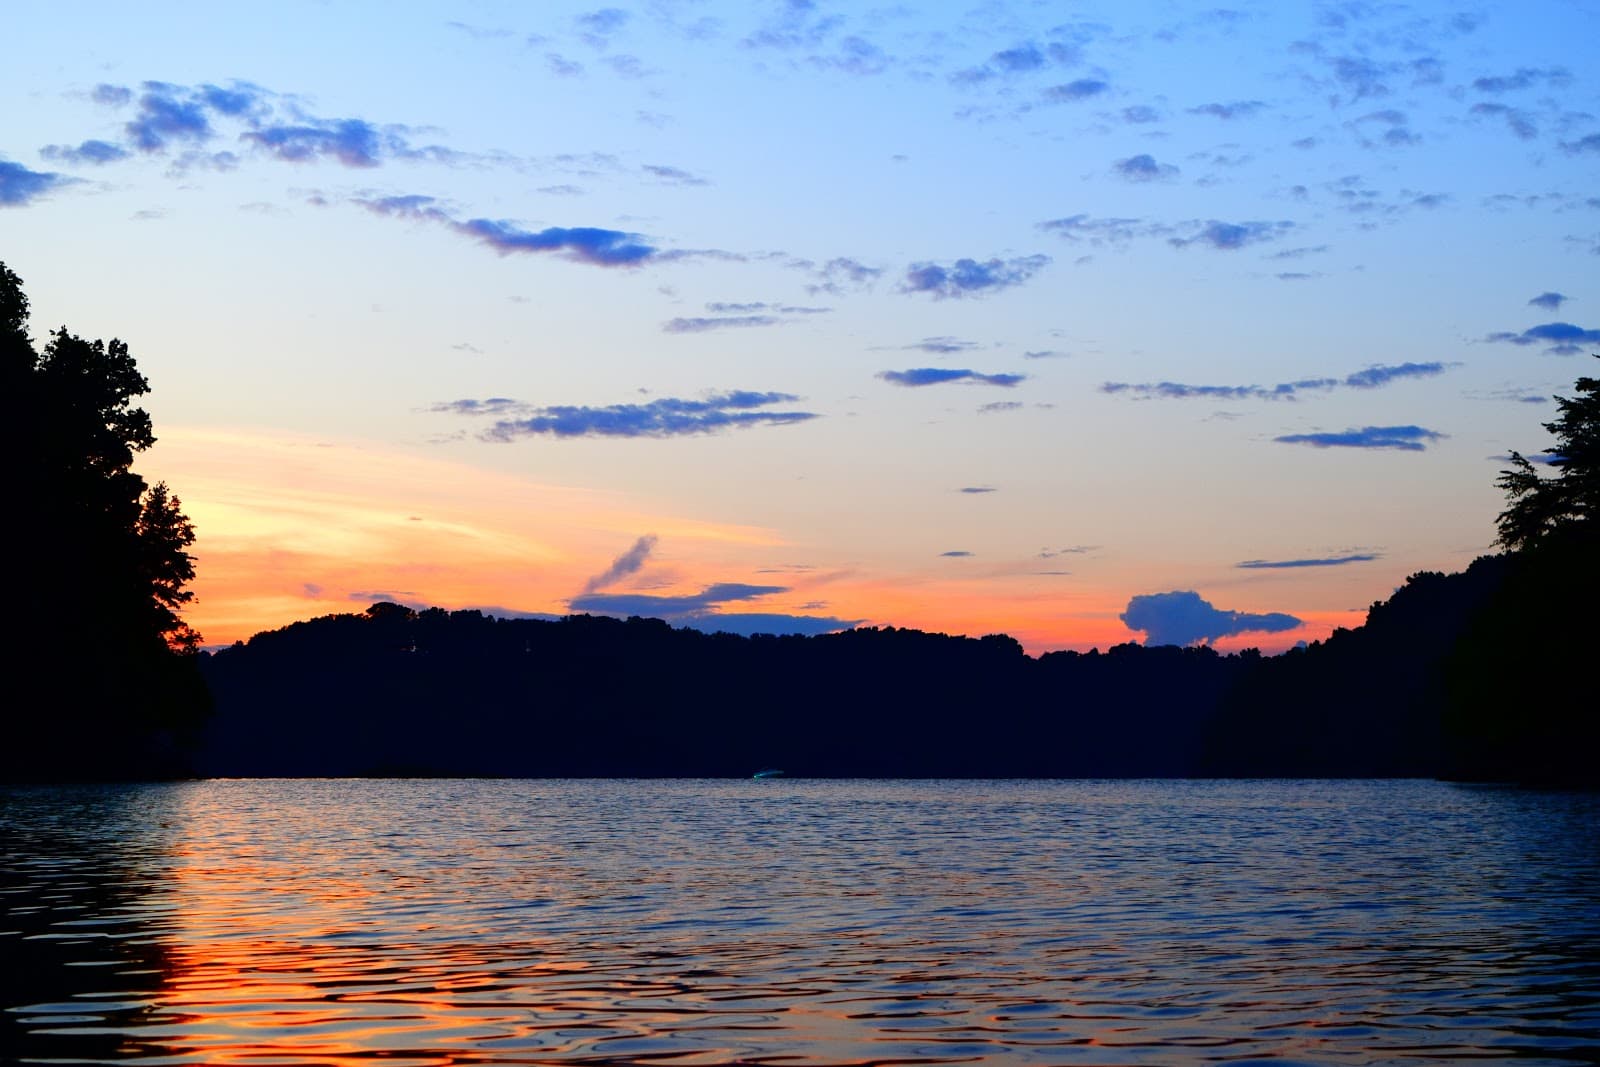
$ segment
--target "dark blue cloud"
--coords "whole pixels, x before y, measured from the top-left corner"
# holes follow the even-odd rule
[[[1561,147],[1569,153],[1574,154],[1585,152],[1600,152],[1600,133],[1594,133],[1573,142],[1562,142]]]
[[[1249,221],[1233,223],[1210,220],[1197,232],[1187,237],[1169,237],[1169,243],[1175,247],[1183,247],[1197,243],[1219,250],[1229,251],[1276,239],[1294,228],[1294,223],[1286,221]]]
[[[772,315],[757,314],[749,315],[710,317],[678,317],[664,322],[661,327],[664,333],[699,333],[722,329],[760,327],[781,324],[784,320]]]
[[[1529,305],[1536,306],[1550,310],[1558,310],[1561,305],[1570,298],[1558,292],[1546,291],[1528,301]]]
[[[40,154],[43,158],[69,164],[101,165],[126,158],[130,154],[120,146],[101,140],[85,140],[75,147],[70,145],[50,145],[40,149]]]
[[[963,550],[953,550],[940,553],[941,558],[968,558],[974,555],[971,551]]]
[[[499,401],[457,401],[434,405],[430,410],[462,414],[509,414],[515,411],[515,417],[501,418],[479,435],[484,440],[504,442],[527,436],[658,438],[693,435],[764,425],[790,425],[819,417],[813,412],[760,410],[799,399],[793,395],[774,392],[733,391],[696,400],[663,398],[643,404],[623,404],[598,407],[561,405],[540,407],[531,405],[500,406],[498,410],[487,410]]]
[[[1046,255],[1033,255],[1003,261],[997,258],[982,262],[967,258],[958,259],[952,266],[929,263],[913,264],[907,271],[899,291],[910,293],[925,293],[940,299],[980,295],[1022,284],[1052,260]]]
[[[909,387],[919,387],[956,382],[1004,387],[1012,387],[1026,379],[1025,375],[1004,373],[998,374],[986,374],[968,369],[940,368],[915,368],[902,371],[883,371],[876,376],[892,384]]]
[[[1474,80],[1472,84],[1473,88],[1481,92],[1496,94],[1521,90],[1544,84],[1564,86],[1570,82],[1571,78],[1570,72],[1562,68],[1541,69],[1537,68],[1520,68],[1510,75],[1481,77]]]
[[[76,179],[52,172],[34,171],[18,163],[0,160],[0,206],[24,206],[62,186],[75,183]]]
[[[1600,344],[1600,329],[1589,329],[1565,322],[1551,322],[1528,328],[1520,333],[1500,332],[1488,334],[1484,340],[1492,342],[1505,342],[1521,346],[1544,345],[1546,354],[1571,355],[1582,353],[1584,345]]]
[[[1109,84],[1102,80],[1091,78],[1082,78],[1046,89],[1044,94],[1048,100],[1063,102],[1073,102],[1089,99],[1102,94],[1109,89]]]
[[[1424,363],[1408,362],[1397,365],[1375,365],[1339,378],[1327,377],[1302,379],[1269,386],[1249,385],[1198,385],[1166,381],[1153,383],[1105,382],[1100,391],[1111,394],[1129,394],[1141,398],[1186,399],[1194,398],[1236,400],[1248,399],[1293,400],[1300,393],[1308,391],[1327,391],[1340,387],[1363,389],[1378,388],[1403,379],[1432,377],[1443,373],[1449,365],[1437,361]]]
[[[366,168],[378,166],[385,151],[385,139],[378,129],[363,119],[319,121],[313,124],[265,126],[242,133],[242,139],[265,148],[273,157],[286,162],[303,163],[331,157],[347,167]]]
[[[1427,442],[1443,438],[1444,434],[1413,425],[1380,427],[1371,426],[1334,433],[1320,433],[1282,435],[1273,439],[1277,443],[1304,444],[1319,448],[1341,448],[1386,449],[1410,451],[1424,451]]]
[[[1339,566],[1355,563],[1374,561],[1382,557],[1376,554],[1350,554],[1342,556],[1271,561],[1265,560],[1250,560],[1239,562],[1235,566],[1242,569],[1294,569]]]
[[[428,411],[466,415],[503,415],[524,410],[527,406],[511,398],[501,397],[491,397],[481,400],[468,398],[434,404],[429,407]]]
[[[157,82],[145,82],[138,103],[138,115],[126,124],[125,131],[136,148],[150,153],[164,150],[170,141],[204,142],[215,135],[206,114],[207,107],[203,97],[183,87]]]
[[[1248,117],[1265,109],[1266,105],[1260,100],[1239,100],[1230,102],[1212,102],[1187,109],[1191,114],[1206,115],[1225,120]]]
[[[1146,646],[1207,644],[1221,638],[1248,632],[1276,633],[1295,629],[1303,625],[1302,620],[1284,613],[1255,614],[1217,609],[1192,590],[1133,596],[1120,619],[1129,629],[1146,633]]]
[[[501,254],[547,252],[560,252],[568,259],[600,266],[637,266],[657,254],[657,248],[644,244],[637,234],[600,228],[584,227],[570,228],[550,227],[540,231],[526,231],[506,221],[480,218],[451,223],[456,231],[480,240]]]
[[[1044,52],[1035,43],[1030,42],[994,53],[989,62],[1003,71],[1012,72],[1026,72],[1040,69],[1047,65],[1048,60]]]
[[[588,579],[584,587],[582,595],[592,594],[614,583],[639,571],[647,560],[659,540],[653,533],[639,537],[632,546],[613,560],[612,564],[603,572]]]
[[[1142,182],[1168,179],[1178,175],[1180,169],[1173,165],[1158,163],[1150,154],[1141,154],[1115,161],[1112,167],[1113,171],[1127,180]]]

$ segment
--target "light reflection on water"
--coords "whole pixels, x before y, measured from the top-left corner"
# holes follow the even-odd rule
[[[771,782],[279,781],[10,790],[0,805],[0,1060],[257,1064],[1017,1062],[1047,1064],[1432,1063],[1511,1058],[1523,1063],[1600,1063],[1600,798],[1406,782]]]

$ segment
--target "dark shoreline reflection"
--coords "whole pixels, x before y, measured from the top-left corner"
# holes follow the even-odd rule
[[[9,790],[0,794],[1,1060],[177,1063],[878,1063],[1002,1061],[1031,1064],[1484,1062],[1600,1063],[1600,797],[1457,787],[1430,782],[875,782],[297,780]]]

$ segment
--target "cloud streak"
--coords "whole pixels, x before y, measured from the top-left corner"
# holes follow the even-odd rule
[[[550,227],[537,231],[526,230],[508,221],[482,218],[458,219],[444,209],[437,199],[426,195],[408,194],[354,201],[370,212],[383,217],[436,222],[457,233],[486,245],[501,255],[550,253],[569,260],[604,267],[636,267],[657,256],[659,249],[644,243],[639,234],[593,227]]]
[[[615,558],[610,566],[604,571],[588,579],[580,595],[587,596],[639,571],[647,560],[659,540],[653,533],[639,537],[630,548]]]
[[[1349,448],[1383,450],[1424,451],[1427,443],[1444,438],[1444,434],[1413,425],[1383,427],[1371,426],[1339,432],[1326,432],[1284,435],[1273,438],[1275,442],[1289,444],[1303,444],[1320,449],[1335,448]]]
[[[0,206],[18,207],[27,205],[64,186],[75,183],[76,179],[52,172],[34,171],[18,163],[0,160]]]
[[[1295,400],[1303,391],[1326,392],[1337,388],[1376,389],[1400,380],[1433,377],[1443,373],[1450,365],[1440,362],[1408,362],[1395,365],[1375,365],[1339,378],[1328,377],[1303,379],[1269,386],[1249,385],[1199,385],[1167,381],[1147,383],[1107,382],[1100,387],[1101,392],[1115,395],[1125,394],[1144,399]]]
[[[1267,560],[1250,560],[1239,562],[1235,566],[1240,569],[1294,569],[1330,567],[1379,560],[1380,556],[1376,554],[1351,554],[1342,556],[1271,561]]]
[[[790,425],[820,417],[812,412],[762,410],[798,400],[794,395],[776,392],[731,391],[695,400],[666,397],[643,404],[619,404],[600,407],[563,405],[539,407],[495,397],[487,401],[461,400],[434,404],[429,411],[455,414],[504,416],[478,436],[485,441],[506,442],[525,437],[547,436],[559,438],[597,437],[660,438],[698,435],[765,425]]]
[[[952,383],[978,384],[1010,388],[1026,379],[1026,375],[1006,373],[987,374],[969,369],[941,368],[914,368],[903,371],[882,371],[876,377],[895,385],[913,388]]]

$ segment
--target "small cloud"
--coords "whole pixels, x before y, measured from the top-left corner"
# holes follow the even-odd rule
[[[841,295],[847,290],[860,290],[868,287],[884,273],[883,269],[868,266],[848,257],[835,257],[817,269],[810,264],[803,264],[817,280],[806,288],[811,294],[826,293]]]
[[[1255,614],[1217,609],[1195,591],[1174,591],[1165,593],[1138,595],[1131,598],[1126,609],[1118,618],[1131,630],[1146,632],[1146,646],[1208,644],[1220,638],[1248,632],[1276,633],[1295,629],[1303,625],[1302,620],[1284,613]]]
[[[647,560],[659,540],[653,533],[639,537],[630,548],[615,558],[606,570],[588,579],[583,588],[583,595],[591,594],[639,571]]]
[[[695,435],[765,425],[790,425],[819,417],[812,412],[761,410],[775,405],[797,401],[796,395],[773,392],[736,391],[709,395],[700,400],[663,398],[644,404],[622,404],[599,407],[577,406],[530,406],[500,398],[482,402],[466,400],[435,406],[430,410],[476,415],[515,413],[516,417],[500,419],[478,436],[485,441],[505,442],[528,436],[658,438]],[[501,404],[499,412],[489,409]]]
[[[977,410],[978,414],[993,414],[1017,410],[1025,407],[1021,402],[1013,401],[999,401],[982,404]]]
[[[721,329],[759,327],[780,324],[783,320],[771,315],[742,315],[740,316],[708,317],[684,317],[674,318],[663,323],[661,328],[664,332],[681,334],[686,333],[701,333]]]
[[[1600,343],[1600,329],[1590,329],[1564,322],[1552,322],[1531,327],[1519,333],[1503,332],[1491,333],[1485,337],[1485,341],[1511,343],[1519,346],[1544,345],[1546,354],[1571,355],[1582,352],[1582,346]]]
[[[952,354],[973,349],[978,347],[977,343],[946,336],[925,338],[921,341],[902,346],[903,350],[914,350],[926,352],[932,354]]]
[[[48,145],[40,150],[40,155],[46,159],[67,164],[92,165],[102,165],[120,160],[128,157],[129,153],[121,147],[102,140],[85,140],[76,147],[69,145]]]
[[[1101,79],[1085,78],[1048,88],[1043,93],[1048,100],[1059,102],[1075,102],[1093,98],[1106,92],[1109,88],[1109,84]]]
[[[1571,299],[1560,292],[1546,291],[1529,300],[1527,304],[1550,310],[1558,310],[1562,304]]]
[[[0,160],[0,206],[25,206],[59,188],[75,183],[79,180],[53,172],[34,171],[18,163]]]
[[[921,387],[956,382],[1004,387],[1013,387],[1025,379],[1025,375],[1004,373],[998,374],[986,374],[968,369],[938,368],[915,368],[903,371],[883,371],[876,376],[892,384],[908,387]]]
[[[1370,426],[1346,431],[1284,435],[1273,438],[1277,443],[1304,444],[1320,449],[1333,448],[1385,449],[1409,451],[1424,451],[1428,442],[1443,438],[1447,435],[1413,425],[1379,427]]]
[[[1251,221],[1232,223],[1211,220],[1205,224],[1201,230],[1186,238],[1172,237],[1168,243],[1175,247],[1185,247],[1191,244],[1199,243],[1218,250],[1229,251],[1276,239],[1294,228],[1294,223],[1286,221]]]
[[[987,486],[971,486],[958,488],[957,492],[964,494],[985,494],[992,493],[997,491],[995,487]]]
[[[378,166],[386,149],[392,147],[372,124],[360,119],[324,120],[306,124],[266,126],[241,133],[241,139],[264,148],[273,157],[285,162],[302,163],[331,158],[345,166],[355,168],[370,168]]]
[[[1510,75],[1479,77],[1472,82],[1473,88],[1480,92],[1495,94],[1517,91],[1544,84],[1560,87],[1568,84],[1571,79],[1570,72],[1563,68],[1520,68]]]
[[[964,550],[953,550],[940,553],[941,558],[967,558],[972,557],[974,553]]]
[[[95,87],[91,94],[91,98],[95,103],[108,106],[124,106],[132,100],[133,95],[132,90],[126,87],[102,83]]]
[[[1600,132],[1586,136],[1576,141],[1570,142],[1561,142],[1561,147],[1570,154],[1576,154],[1590,152],[1600,153]]]
[[[691,186],[703,186],[711,184],[708,180],[677,167],[645,164],[641,169],[647,174],[663,184]]]
[[[1145,399],[1227,399],[1295,400],[1300,393],[1309,391],[1324,392],[1337,388],[1375,389],[1403,379],[1432,377],[1443,373],[1450,366],[1442,362],[1409,362],[1397,365],[1374,365],[1341,378],[1326,377],[1301,379],[1269,386],[1251,385],[1199,385],[1166,381],[1153,383],[1105,382],[1100,391],[1110,394],[1128,394]]]
[[[1161,113],[1154,108],[1146,105],[1135,105],[1123,109],[1121,113],[1122,121],[1129,124],[1138,125],[1153,123],[1159,121],[1162,117]]]
[[[1240,100],[1225,103],[1213,102],[1189,108],[1189,114],[1205,115],[1225,120],[1248,117],[1258,113],[1267,106],[1260,100]]]
[[[1165,180],[1175,177],[1179,174],[1179,168],[1173,165],[1158,163],[1150,154],[1140,154],[1114,162],[1112,168],[1115,173],[1127,180],[1141,182]]]
[[[1292,569],[1340,566],[1348,564],[1374,561],[1382,557],[1376,554],[1350,554],[1342,556],[1271,561],[1265,560],[1250,560],[1239,562],[1235,566],[1241,569]]]
[[[1053,350],[1033,350],[1023,352],[1023,358],[1031,359],[1068,358],[1069,353]]]
[[[980,295],[1022,284],[1051,262],[1051,258],[1042,254],[1006,260],[994,258],[982,263],[970,258],[959,259],[951,266],[929,263],[914,264],[907,271],[899,291],[907,293],[927,293],[936,299],[957,298]]]

